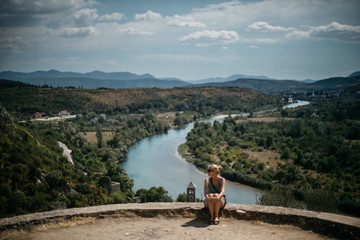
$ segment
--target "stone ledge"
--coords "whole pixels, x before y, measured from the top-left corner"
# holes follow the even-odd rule
[[[236,219],[249,220],[256,220],[273,224],[288,224],[300,227],[305,230],[311,230],[317,233],[333,237],[355,239],[360,239],[360,218],[328,213],[308,211],[288,208],[268,206],[235,204],[227,204],[223,212],[223,217],[231,217]],[[107,205],[51,211],[17,216],[9,218],[0,219],[0,231],[11,228],[23,228],[38,224],[42,224],[55,221],[60,218],[70,219],[76,217],[96,217],[100,218],[109,215],[114,215],[124,217],[140,216],[143,217],[154,217],[160,215],[170,217],[194,217],[207,219],[208,215],[202,203],[147,203],[143,204],[117,204]]]

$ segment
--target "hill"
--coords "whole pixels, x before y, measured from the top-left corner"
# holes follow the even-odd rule
[[[360,71],[356,71],[358,72],[355,72],[349,75],[348,77],[351,77],[360,76]]]
[[[27,73],[9,71],[5,71],[0,73],[0,78],[12,80],[17,80],[19,81],[27,79],[38,78],[80,78],[103,79],[107,79],[128,80],[140,79],[151,78],[156,78],[149,74],[139,75],[127,72],[115,72],[107,73],[100,71],[94,71],[87,73],[65,72],[54,70],[50,70],[48,71],[38,71]]]
[[[325,91],[332,90],[345,89],[349,87],[354,86],[360,83],[360,76],[353,77],[339,77],[326,79],[318,81],[312,83],[308,83],[292,80],[276,80],[254,79],[238,79],[233,81],[223,82],[209,83],[199,84],[195,86],[205,86],[228,87],[236,87],[249,88],[260,91],[268,93],[277,93],[290,90],[294,91],[299,90],[311,91],[320,90]]]
[[[251,76],[240,74],[234,74],[236,75],[232,75],[226,78],[218,77],[204,79],[188,81],[189,82],[195,84],[211,83],[220,82],[224,82],[233,81],[240,78],[243,79],[259,79],[272,80],[276,80],[265,76]]]
[[[241,78],[233,81],[212,83],[209,83],[199,84],[196,86],[205,86],[228,87],[234,87],[249,88],[257,90],[264,92],[275,92],[282,91],[290,89],[299,89],[306,88],[307,84],[298,81],[288,80],[276,80],[254,79],[245,79]]]
[[[136,79],[128,80],[104,79],[82,78],[53,78],[40,77],[27,79],[22,80],[23,82],[37,86],[43,86],[45,85],[53,87],[71,87],[91,89],[104,88],[120,89],[131,88],[154,88],[152,87],[161,88],[166,88],[187,86],[189,84],[183,81],[175,80],[164,80],[153,78]]]
[[[359,72],[355,72],[347,77],[337,77],[325,79],[317,81],[311,80],[298,81],[292,80],[278,80],[270,78],[266,76],[249,76],[241,74],[232,75],[226,78],[219,77],[190,81],[185,81],[174,78],[157,78],[149,74],[145,74],[139,75],[127,72],[115,72],[107,73],[99,71],[95,71],[87,73],[63,72],[54,70],[48,71],[38,71],[27,73],[16,72],[8,71],[0,73],[0,79],[14,80],[38,86],[63,87],[70,87],[90,89],[105,88],[119,89],[136,88],[161,88],[184,87],[201,87],[206,86],[250,88],[256,90],[274,94],[280,93],[284,91],[324,91],[341,89],[353,86],[360,83],[359,79],[360,75]]]
[[[53,87],[71,87],[91,89],[102,88],[112,88],[116,89],[125,88],[150,88],[155,87],[159,88],[180,87],[190,85],[187,82],[176,79],[168,78],[170,79],[159,79],[149,74],[139,75],[127,72],[117,72],[107,73],[99,71],[95,71],[87,73],[61,72],[56,70],[51,70],[49,71],[39,71],[28,73],[15,72],[9,71],[0,73],[0,79],[5,79],[19,81],[37,86],[41,86],[45,85]]]
[[[29,84],[18,81],[14,81],[8,80],[0,79],[0,88],[5,88],[20,87],[18,88],[23,87],[35,87],[31,84]]]
[[[117,163],[123,160],[131,144],[145,137],[166,132],[171,126],[184,124],[198,117],[205,117],[220,111],[251,111],[264,106],[277,104],[278,98],[257,91],[239,88],[218,88],[214,87],[155,89],[98,89],[46,88],[30,86],[18,82],[4,81],[0,91],[0,101],[3,107],[0,107],[0,218],[32,212],[51,210],[59,204],[69,208],[134,201],[135,194],[132,190],[133,183],[125,171]],[[52,116],[64,110],[77,115],[76,119],[44,122],[19,120],[31,120],[37,111],[47,116]],[[170,111],[175,112],[185,111],[190,112],[174,117],[173,124],[154,115]],[[74,165],[61,155],[63,151],[59,146],[58,141],[62,142],[70,149]],[[109,185],[112,181],[120,183],[120,191],[114,193],[109,191]],[[145,200],[150,201],[150,196],[157,188],[151,190]],[[88,139],[92,136],[96,139],[92,142]],[[160,193],[166,193],[164,189],[159,188]],[[108,138],[105,133],[111,133]]]
[[[223,88],[209,87],[156,89],[154,88],[132,89],[103,89],[99,90],[83,89],[45,88],[34,87],[26,88],[6,88],[4,87],[0,89],[0,101],[9,112],[17,117],[24,118],[28,117],[37,112],[43,112],[49,116],[57,113],[62,110],[66,110],[74,113],[78,113],[90,111],[102,112],[111,111],[136,111],[139,109],[145,109],[157,111],[165,111],[169,110],[182,111],[198,111],[202,113],[213,111],[218,111],[235,109],[240,110],[250,110],[257,106],[272,104],[276,104],[277,98],[253,90],[238,88]]]
[[[99,187],[89,178],[83,174],[64,157],[62,155],[62,150],[58,145],[54,133],[50,131],[46,134],[38,135],[38,133],[33,131],[34,127],[28,128],[15,124],[10,114],[8,114],[4,108],[0,106],[0,177],[0,217],[29,213],[54,209],[59,202],[63,203],[68,207],[75,207],[96,205],[115,200],[115,196],[111,196],[109,192]],[[117,202],[126,202],[126,195],[119,194]]]
[[[360,75],[356,75],[358,76],[348,77],[338,77],[321,80],[317,81],[313,83],[308,86],[308,89],[321,90],[331,90],[344,89],[355,86],[359,84],[360,84]]]

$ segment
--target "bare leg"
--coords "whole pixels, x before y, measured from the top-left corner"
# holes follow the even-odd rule
[[[205,206],[209,209],[210,215],[210,221],[213,221],[214,219],[214,205],[212,201],[208,199],[206,199],[205,202]]]
[[[216,226],[219,222],[219,214],[220,208],[224,206],[224,202],[221,198],[220,200],[217,200],[214,204],[214,224],[216,224]]]

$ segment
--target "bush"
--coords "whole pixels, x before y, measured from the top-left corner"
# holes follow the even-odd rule
[[[284,207],[293,208],[298,208],[303,209],[304,207],[303,203],[297,200],[296,199],[292,192],[290,188],[279,186],[277,186],[272,189],[264,192],[256,199],[256,203],[260,205],[280,206]]]
[[[336,199],[335,195],[331,192],[327,191],[323,189],[311,189],[304,192],[304,196],[307,210],[320,211],[334,211],[334,210],[336,206]]]
[[[75,190],[83,194],[88,194],[92,193],[92,189],[90,185],[91,184],[85,183],[81,183],[77,184],[75,189],[77,189]]]
[[[358,217],[360,217],[360,203],[358,202],[353,201],[349,200],[345,200],[347,201],[342,201],[338,203],[338,207],[341,211],[352,214]]]
[[[144,189],[140,189],[136,192],[135,196],[137,197],[141,197],[141,202],[145,203],[148,202],[171,202],[173,201],[171,197],[169,196],[167,191],[162,187],[161,186],[159,187],[153,187],[148,190]]]
[[[186,202],[187,200],[187,194],[185,193],[181,193],[183,194],[179,194],[176,200],[176,202]]]

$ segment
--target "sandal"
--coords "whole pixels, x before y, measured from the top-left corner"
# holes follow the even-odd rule
[[[219,225],[220,221],[218,220],[214,220],[216,221],[213,221],[214,226],[215,225]]]
[[[210,225],[214,225],[214,221],[213,220],[209,220],[208,223]]]

